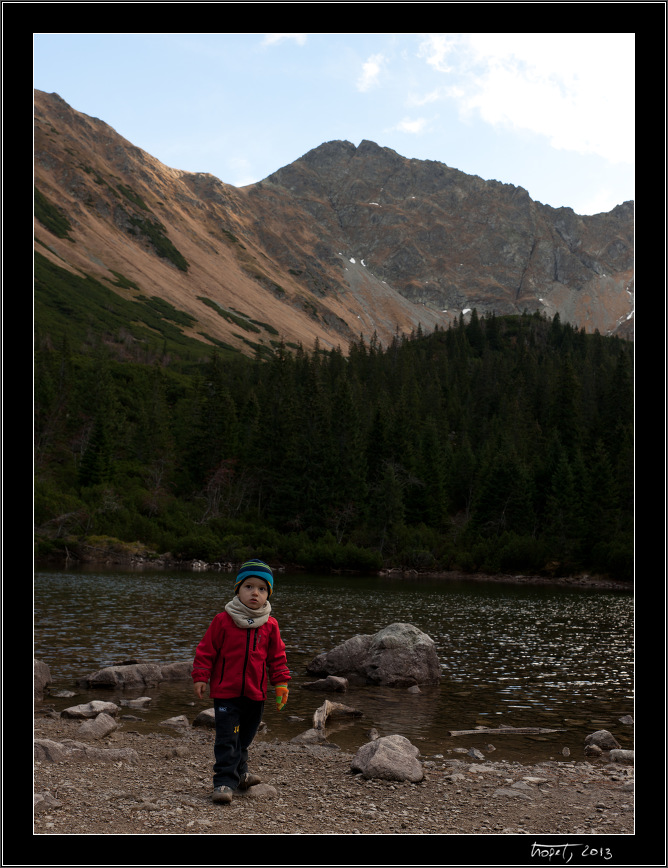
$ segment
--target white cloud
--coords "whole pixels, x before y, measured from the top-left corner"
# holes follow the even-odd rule
[[[407,98],[407,102],[409,105],[420,106],[440,101],[450,96],[450,88],[437,88],[429,92],[421,95],[411,95]]]
[[[378,80],[383,66],[385,62],[385,57],[381,54],[376,54],[369,57],[367,61],[363,64],[361,77],[358,79],[357,88],[362,92],[366,91],[378,84]]]
[[[447,76],[447,96],[456,101],[463,116],[476,114],[490,125],[521,129],[546,136],[553,148],[600,156],[612,163],[632,163],[634,158],[634,34],[557,33],[477,34],[434,34],[424,38],[417,55],[439,73]],[[433,99],[437,92],[432,90],[427,98]]]
[[[397,124],[395,128],[397,131],[413,134],[418,134],[424,131],[428,122],[426,118],[421,118],[413,119],[405,118]]]
[[[452,71],[452,67],[446,61],[447,56],[451,53],[455,46],[456,40],[453,35],[439,34],[429,34],[420,45],[418,51],[418,57],[422,58],[438,72],[447,73]]]
[[[270,34],[266,34],[262,42],[263,45],[273,45],[288,39],[293,40],[300,45],[304,45],[307,39],[307,33],[271,33]]]

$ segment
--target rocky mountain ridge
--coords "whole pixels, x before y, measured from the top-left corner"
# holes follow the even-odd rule
[[[191,318],[182,331],[202,341],[221,341],[245,352],[274,346],[278,340],[346,349],[349,340],[376,335],[385,344],[395,333],[446,326],[475,307],[480,315],[540,311],[591,331],[633,337],[633,202],[627,202],[604,214],[578,217],[570,208],[555,209],[532,200],[523,188],[471,176],[438,162],[409,159],[369,141],[325,143],[256,184],[237,189],[206,173],[190,173],[170,168],[123,138],[102,121],[79,113],[57,95],[35,91],[34,178],[36,191],[35,250],[62,268],[98,279],[125,298],[159,298]]]

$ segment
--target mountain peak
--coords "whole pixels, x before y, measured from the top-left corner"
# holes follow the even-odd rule
[[[625,202],[607,214],[581,218],[569,209],[552,209],[532,201],[524,189],[472,176],[438,162],[406,158],[370,140],[325,142],[256,184],[237,189],[206,173],[189,173],[169,168],[122,138],[107,124],[71,109],[59,95],[35,91],[35,185],[40,204],[35,221],[35,246],[56,265],[102,280],[128,298],[161,298],[193,322],[186,331],[198,340],[221,341],[247,352],[270,351],[273,334],[291,342],[334,347],[362,334],[389,342],[395,333],[446,327],[467,310],[504,315],[535,310],[591,331],[614,332],[633,310],[633,204]],[[53,229],[70,224],[65,236]]]

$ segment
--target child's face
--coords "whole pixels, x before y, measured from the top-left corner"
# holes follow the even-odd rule
[[[265,581],[256,577],[249,577],[243,581],[239,587],[238,594],[240,601],[246,606],[251,609],[257,609],[262,607],[268,598],[268,587]]]

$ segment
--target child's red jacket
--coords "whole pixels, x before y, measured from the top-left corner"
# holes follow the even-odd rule
[[[290,681],[284,644],[280,635],[278,623],[271,615],[265,624],[257,628],[245,629],[238,627],[228,613],[224,611],[215,616],[202,640],[197,647],[192,674],[194,682],[209,682],[210,698],[228,698],[245,697],[257,701],[266,699],[267,677],[272,685]]]

